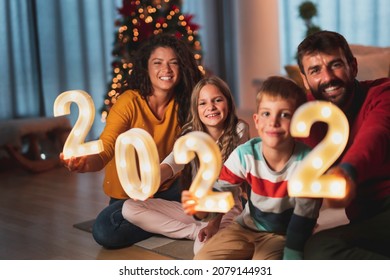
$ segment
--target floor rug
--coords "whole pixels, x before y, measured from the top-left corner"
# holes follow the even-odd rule
[[[135,245],[140,247],[157,253],[166,256],[176,258],[174,259],[188,260],[192,259],[194,255],[193,252],[193,247],[194,241],[188,240],[176,240],[172,239],[162,236],[154,236],[145,240],[134,244]],[[78,229],[91,233],[93,225],[95,219],[75,224],[73,226]]]
[[[72,226],[74,227],[81,230],[92,233],[92,229],[95,219],[91,219],[93,220],[90,220],[83,222],[75,224]]]

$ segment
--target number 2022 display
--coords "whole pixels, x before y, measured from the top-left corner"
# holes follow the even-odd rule
[[[307,155],[288,182],[288,191],[290,196],[340,198],[345,197],[345,180],[332,175],[324,174],[344,150],[348,139],[349,129],[348,122],[343,112],[336,106],[329,102],[321,101],[312,101],[299,107],[292,118],[290,130],[293,137],[305,137],[309,136],[311,126],[319,120],[328,124],[328,131],[324,139]],[[160,181],[159,159],[157,149],[152,137],[145,130],[134,128],[119,135],[115,145],[116,162],[119,179],[126,193],[133,199],[145,200],[153,195],[158,189]],[[189,189],[198,200],[196,210],[210,212],[227,212],[234,204],[231,192],[213,192],[211,189],[218,176],[222,166],[220,150],[210,135],[199,131],[189,133],[179,138],[174,145],[174,153],[175,161],[180,164],[187,164],[198,155],[200,167]],[[104,150],[101,140],[84,143],[85,138],[91,127],[95,113],[95,110],[92,99],[85,91],[75,90],[61,93],[54,102],[54,116],[70,114],[70,103],[75,102],[79,108],[79,116],[65,143],[63,151],[65,159],[91,154],[95,154]],[[136,162],[135,149],[138,156],[138,166]],[[140,179],[138,174],[139,165]]]

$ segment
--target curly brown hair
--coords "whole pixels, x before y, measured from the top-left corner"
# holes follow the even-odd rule
[[[132,71],[129,80],[127,89],[135,89],[139,90],[141,96],[145,98],[153,93],[153,89],[148,72],[148,60],[155,49],[159,47],[167,47],[172,49],[175,53],[177,57],[180,70],[179,81],[174,90],[174,99],[178,109],[178,121],[180,126],[182,127],[188,118],[188,113],[190,105],[190,100],[191,92],[196,83],[202,78],[202,73],[199,69],[193,54],[188,45],[183,40],[179,39],[173,35],[164,33],[165,34],[158,34],[151,37],[139,48],[134,58]]]

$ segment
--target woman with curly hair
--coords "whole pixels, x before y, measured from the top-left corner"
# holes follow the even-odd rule
[[[69,170],[79,172],[94,172],[105,168],[104,191],[110,198],[109,204],[98,216],[93,227],[93,236],[97,243],[107,248],[122,248],[145,239],[153,235],[130,223],[122,217],[122,204],[129,198],[120,184],[115,163],[115,142],[118,136],[132,128],[141,128],[147,131],[153,138],[157,146],[160,162],[172,151],[174,143],[180,133],[188,114],[192,89],[202,76],[191,51],[186,43],[172,35],[160,34],[150,38],[139,50],[134,57],[133,66],[126,91],[120,95],[117,101],[110,110],[105,127],[100,137],[104,146],[104,151],[98,154],[64,160],[61,153],[60,158]],[[180,201],[180,190],[175,176],[161,185],[155,196],[163,199]]]

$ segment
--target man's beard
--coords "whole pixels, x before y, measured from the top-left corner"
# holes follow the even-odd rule
[[[343,81],[339,79],[335,78],[337,79],[332,79],[330,82],[322,84],[319,85],[317,89],[314,88],[310,86],[310,89],[313,96],[318,100],[322,100],[329,101],[333,103],[339,107],[341,107],[345,105],[349,96],[351,96],[353,88],[353,83],[347,84]],[[338,87],[338,90],[342,90],[345,92],[334,98],[333,98],[326,93],[325,90],[331,87]],[[339,97],[339,99],[335,98]]]

